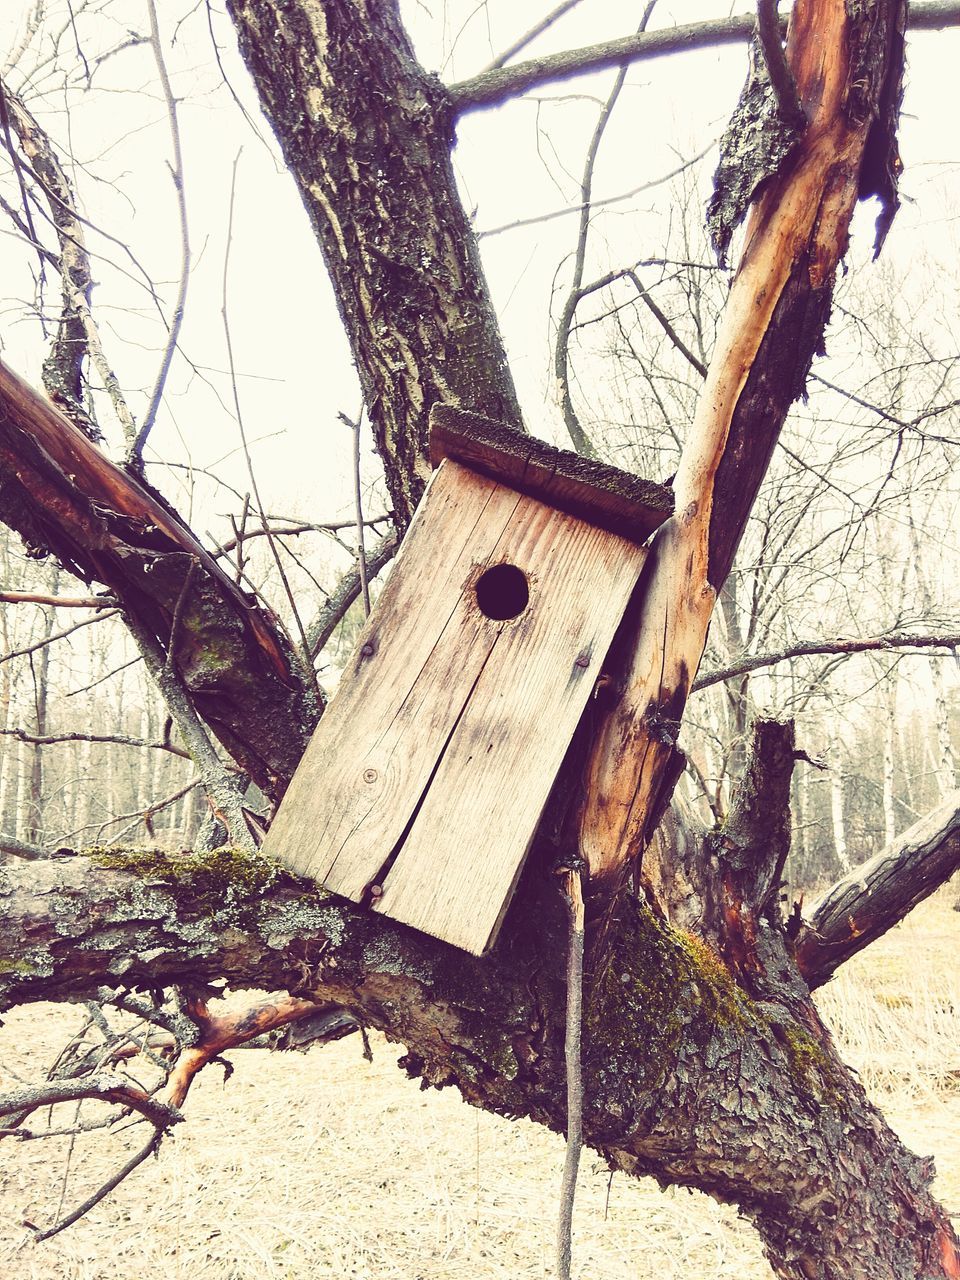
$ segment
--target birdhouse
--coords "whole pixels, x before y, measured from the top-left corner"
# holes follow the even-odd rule
[[[673,509],[669,490],[590,459],[552,448],[520,432],[449,407],[435,407],[431,419],[431,458],[436,468],[387,581],[276,816],[263,849],[287,867],[360,904],[479,955],[492,945],[557,774],[644,563],[643,544]]]

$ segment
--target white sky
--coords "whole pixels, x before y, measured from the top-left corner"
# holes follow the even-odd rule
[[[321,260],[292,181],[246,124],[223,86],[211,50],[204,8],[183,2],[160,5],[164,36],[177,40],[167,53],[181,112],[194,265],[181,345],[221,397],[178,360],[151,444],[152,455],[209,467],[243,491],[249,487],[233,421],[220,310],[231,173],[241,147],[229,283],[230,319],[246,423],[268,507],[318,518],[349,511],[350,439],[336,412],[357,413],[357,381]],[[169,135],[151,51],[143,45],[121,53],[99,66],[91,92],[63,91],[62,78],[44,69],[35,80],[45,99],[32,102],[56,140],[69,144],[92,177],[77,175],[87,217],[128,243],[173,305],[179,256],[176,209],[168,170]],[[576,203],[583,152],[612,72],[569,82],[462,120],[455,159],[467,204],[480,231]],[[595,198],[614,196],[660,177],[719,137],[746,74],[744,48],[735,45],[636,65],[604,141],[596,172]],[[951,262],[959,246],[949,207],[956,204],[960,158],[950,101],[960,53],[960,31],[912,36],[902,147],[907,166],[903,191],[920,202],[903,208],[886,253],[891,262],[904,263],[920,250]],[[549,300],[557,266],[572,249],[577,219],[569,216],[483,239],[482,251],[530,426],[540,434],[558,436],[560,425],[549,369]],[[421,58],[450,80],[470,76],[553,5],[544,0],[489,0],[487,4],[410,1],[404,6]],[[96,302],[112,359],[129,387],[151,385],[164,336],[145,294],[103,260],[97,260]],[[659,250],[673,209],[667,184],[602,213],[592,234],[588,276]],[[588,43],[631,30],[643,5],[585,0],[526,53]],[[79,16],[87,59],[148,26],[143,0],[116,0],[98,17]],[[0,320],[4,357],[37,383],[43,351],[35,324],[8,302]],[[13,236],[0,239],[6,298],[32,299],[31,261]],[[695,0],[660,0],[652,25],[671,25],[752,7]],[[214,24],[230,82],[253,115],[256,99],[233,45],[231,24],[219,13]],[[203,533],[235,502],[201,485],[185,513]],[[8,47],[29,4],[9,4],[0,16],[0,47]],[[179,479],[151,471],[182,507],[188,500]],[[91,248],[132,270],[116,247],[91,234]],[[70,63],[73,44],[65,38],[61,63]],[[852,256],[862,260],[869,246],[868,234]],[[38,62],[33,50],[20,66]],[[701,168],[707,182],[713,160]]]

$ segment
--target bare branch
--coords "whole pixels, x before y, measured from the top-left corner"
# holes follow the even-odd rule
[[[117,615],[120,611],[115,608],[109,608],[59,631],[32,644],[0,656],[0,664],[37,651],[66,637],[84,627]]]
[[[812,989],[826,982],[840,965],[888,931],[918,903],[930,895],[960,867],[960,791],[954,791],[938,807],[910,827],[898,840],[841,879],[813,906],[806,921],[802,922],[795,944],[795,956],[801,972]]]
[[[691,686],[691,692],[697,692],[721,682],[737,678],[756,670],[774,665],[795,657],[822,654],[851,654],[873,651],[888,651],[902,649],[944,648],[951,650],[960,646],[960,632],[947,632],[934,635],[919,636],[906,633],[895,633],[859,639],[837,638],[819,641],[802,641],[773,652],[743,657],[727,667],[698,676]]]
[[[581,181],[579,226],[574,257],[573,277],[558,323],[554,354],[554,371],[557,379],[564,422],[575,449],[580,453],[590,457],[596,457],[595,447],[584,430],[573,405],[570,387],[570,334],[581,294],[591,217],[591,202],[594,170],[601,142],[626,78],[628,67],[625,62],[620,67],[616,78],[599,114],[586,154]],[[639,27],[641,33],[645,28],[654,7],[651,3],[646,6]]]
[[[2,728],[0,732],[1,736],[9,736],[25,743],[36,745],[49,745],[70,742],[83,741],[162,750],[181,758],[190,759],[187,751],[168,742],[151,741],[120,734],[99,734],[74,731],[44,735],[32,735],[19,728]]]
[[[316,657],[327,643],[336,627],[354,602],[361,594],[361,583],[359,566],[345,573],[316,617],[306,631],[312,657]],[[366,568],[369,579],[375,577],[394,556],[399,544],[396,533],[390,533],[366,557]]]
[[[561,3],[505,50],[483,70],[489,71],[502,67],[520,52],[544,33],[568,12],[579,4],[582,0],[562,0]]]
[[[156,641],[137,620],[127,617],[127,624],[148,669],[156,682],[170,713],[177,725],[186,748],[197,769],[205,791],[216,813],[222,820],[232,842],[243,848],[254,848],[255,842],[246,823],[236,777],[231,775],[214,748],[193,703],[179,676]]]
[[[455,112],[459,115],[515,97],[534,87],[570,78],[583,73],[695,49],[745,42],[755,31],[755,20],[751,13],[732,17],[635,34],[598,44],[530,60],[510,67],[488,70],[448,88]],[[909,6],[908,30],[936,30],[960,24],[960,4],[952,0],[922,0]],[[786,26],[781,18],[781,30]]]
[[[19,1114],[28,1115],[39,1108],[84,1098],[90,1098],[117,1104],[138,1112],[152,1123],[165,1126],[183,1119],[175,1107],[132,1086],[128,1080],[118,1076],[104,1074],[83,1080],[51,1080],[39,1085],[12,1091],[0,1097],[0,1115]]]
[[[40,593],[0,591],[0,603],[33,603],[61,608],[83,608],[103,610],[117,607],[117,602],[112,596],[70,597],[56,596]]]
[[[176,194],[180,228],[181,250],[181,267],[177,298],[161,363],[147,410],[128,454],[127,463],[141,468],[143,448],[155,422],[182,324],[190,272],[191,258],[184,179],[183,159],[176,98],[173,93],[166,66],[160,34],[155,0],[147,0],[150,28],[150,41],[157,67],[167,108],[173,152],[171,172]]]
[[[222,296],[221,315],[227,352],[235,414],[253,494],[256,501],[262,527],[269,546],[300,637],[301,647],[299,654],[301,670],[317,692],[316,677],[310,657],[310,651],[304,626],[294,595],[283,567],[261,497],[245,428],[240,401],[228,308],[228,288],[230,257],[232,242],[238,166],[242,153],[238,151],[233,163],[222,280]]]

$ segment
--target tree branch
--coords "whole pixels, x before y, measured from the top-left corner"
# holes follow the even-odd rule
[[[269,795],[281,794],[301,755],[322,708],[300,677],[299,667],[274,617],[244,594],[180,519],[150,487],[118,468],[61,413],[0,362],[0,502],[6,523],[20,533],[28,545],[52,553],[81,580],[102,582],[120,603],[126,617],[150,634],[165,653],[188,572],[193,580],[177,626],[188,642],[177,644],[177,669],[201,714],[234,757]]]
[[[0,853],[30,861],[49,860],[52,851],[40,846],[22,841],[15,837],[0,832]]]
[[[78,630],[87,626],[117,615],[120,611],[115,608],[108,608],[56,632],[20,649],[11,651],[5,654],[0,654],[0,664],[37,651],[61,640]]]
[[[954,791],[939,806],[910,827],[902,837],[834,884],[810,910],[794,945],[797,965],[812,990],[827,981],[840,965],[888,931],[960,868],[960,791]]]
[[[433,1085],[456,1085],[470,1103],[562,1129],[564,1122],[564,910],[544,868],[526,875],[496,950],[481,960],[297,882],[257,856],[224,849],[205,856],[130,850],[54,862],[7,865],[0,876],[0,1009],[33,1000],[96,997],[102,988],[127,990],[225,979],[233,989],[254,986],[290,991],[297,1000],[344,1004],[362,1021],[406,1043],[405,1070]],[[849,1259],[865,1231],[863,1215],[837,1215],[837,1204],[858,1203],[877,1224],[899,1221],[890,1273],[951,1275],[940,1258],[956,1256],[949,1221],[929,1195],[930,1174],[906,1153],[838,1059],[807,995],[784,981],[784,956],[768,987],[762,971],[751,976],[758,995],[743,988],[707,944],[670,929],[641,903],[624,899],[607,977],[598,986],[584,1024],[584,1140],[626,1174],[650,1173],[735,1198],[772,1248],[810,1263],[787,1274],[849,1280]],[[724,1103],[745,1090],[765,1103],[754,1111]],[[783,1162],[782,1151],[802,1151],[804,1160]],[[765,945],[777,945],[777,931],[765,930]],[[182,1080],[194,1061],[184,1057]]]
[[[755,18],[751,13],[732,17],[636,34],[527,61],[510,67],[493,69],[448,87],[455,111],[459,116],[475,109],[500,103],[536,87],[585,73],[694,49],[747,42],[755,31]],[[908,30],[937,30],[960,24],[960,4],[952,0],[921,0],[909,6]],[[786,17],[780,19],[781,32],[786,28]]]
[[[853,654],[864,652],[904,649],[944,648],[952,650],[960,646],[960,632],[946,632],[938,635],[918,636],[907,633],[892,632],[885,635],[860,639],[837,638],[819,641],[802,641],[765,654],[745,656],[726,667],[699,675],[690,687],[692,693],[799,656],[818,655]]]
[[[110,596],[68,597],[37,593],[0,591],[0,603],[33,603],[61,608],[85,608],[101,610],[106,609],[116,610],[117,601]]]
[[[188,751],[169,742],[156,742],[120,734],[98,734],[76,731],[42,735],[33,735],[19,728],[0,729],[0,736],[9,736],[25,743],[36,745],[51,745],[61,743],[81,741],[163,750],[176,756],[187,759],[191,758]]]

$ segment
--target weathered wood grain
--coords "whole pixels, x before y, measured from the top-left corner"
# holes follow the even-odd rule
[[[496,548],[495,560],[513,562],[528,572],[531,593],[529,607],[513,621],[487,624],[499,631],[415,819],[373,908],[479,955],[492,943],[567,747],[597,679],[604,658],[641,569],[645,553],[636,545],[524,496]]]
[[[333,891],[358,901],[398,842],[437,762],[438,752],[461,711],[495,634],[483,635],[485,618],[463,606],[463,586],[478,560],[490,555],[520,497],[450,462],[435,474],[385,587],[341,679],[340,688],[314,734],[263,847],[293,872],[319,880]]]
[[[290,869],[336,892],[478,954],[491,945],[559,768],[640,572],[645,553],[636,545],[445,459],[435,475],[402,547],[400,557],[341,680],[340,690],[319,726],[269,833],[264,849]],[[488,567],[513,564],[526,576],[530,599],[517,617],[502,620],[486,616],[477,598],[476,584]]]

